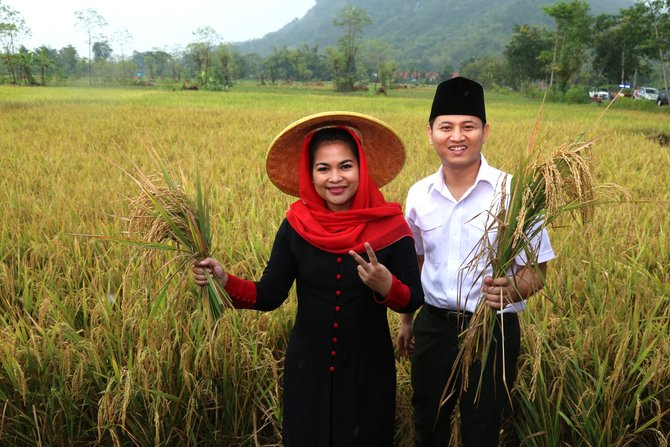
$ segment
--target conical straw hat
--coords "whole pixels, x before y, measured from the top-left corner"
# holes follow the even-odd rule
[[[367,159],[370,176],[378,187],[382,187],[396,177],[403,167],[405,160],[405,151],[404,144],[392,128],[385,123],[373,117],[359,113],[343,111],[331,111],[308,116],[294,122],[277,135],[270,145],[266,156],[266,168],[268,176],[274,185],[282,191],[293,196],[299,197],[299,168],[300,154],[304,139],[310,133],[323,128],[338,126],[345,126],[355,131],[361,141],[364,153]]]

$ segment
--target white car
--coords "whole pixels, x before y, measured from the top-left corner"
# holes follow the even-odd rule
[[[636,99],[644,99],[656,101],[660,92],[656,88],[650,87],[640,87],[634,90],[633,97]]]
[[[593,90],[589,92],[589,95],[592,100],[592,101],[596,102],[609,101],[611,98],[610,93],[606,90],[602,89],[600,90]]]

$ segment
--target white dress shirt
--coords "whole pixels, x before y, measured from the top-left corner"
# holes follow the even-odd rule
[[[484,258],[475,256],[481,251],[483,238],[486,234],[491,245],[496,236],[489,225],[500,206],[502,186],[508,191],[505,197],[509,198],[511,176],[490,166],[482,155],[480,168],[475,182],[458,201],[453,197],[445,183],[442,166],[436,173],[417,182],[409,190],[406,203],[405,216],[414,237],[417,254],[425,256],[421,276],[425,297],[425,302],[436,307],[474,312],[480,297],[484,277],[492,275],[492,267]],[[532,242],[537,263],[542,263],[555,258],[546,229],[542,229],[541,233]],[[525,308],[525,300],[507,306],[502,312],[519,312]],[[515,263],[522,266],[527,264],[526,255],[522,254],[515,259]]]

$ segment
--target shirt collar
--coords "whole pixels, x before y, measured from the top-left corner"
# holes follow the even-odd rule
[[[485,182],[491,185],[491,187],[495,189],[500,181],[502,172],[498,169],[494,168],[488,163],[483,155],[480,155],[481,164],[475,181],[472,187],[476,187],[481,182]],[[441,164],[439,168],[435,174],[431,185],[433,189],[442,194],[449,194],[447,187],[444,181],[444,172]]]
[[[479,171],[477,177],[475,181],[475,185],[482,181],[489,183],[495,189],[500,180],[501,171],[490,166],[482,154],[481,156],[481,163]]]

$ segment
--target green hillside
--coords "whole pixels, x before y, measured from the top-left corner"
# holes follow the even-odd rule
[[[260,39],[233,44],[243,53],[257,53],[264,56],[272,52],[273,47],[284,47],[293,48],[306,44],[323,48],[334,45],[341,31],[333,25],[333,20],[344,6],[355,6],[365,10],[374,23],[365,29],[365,38],[382,39],[389,43],[394,52],[393,57],[403,65],[426,71],[447,66],[458,66],[460,62],[473,57],[500,53],[508,42],[514,25],[526,23],[552,25],[552,21],[543,12],[542,7],[556,3],[550,0],[470,0],[466,2],[455,0],[317,0],[316,5],[307,12],[304,17],[294,20],[279,30],[268,34]],[[635,0],[590,0],[591,14],[614,13],[633,4]]]

